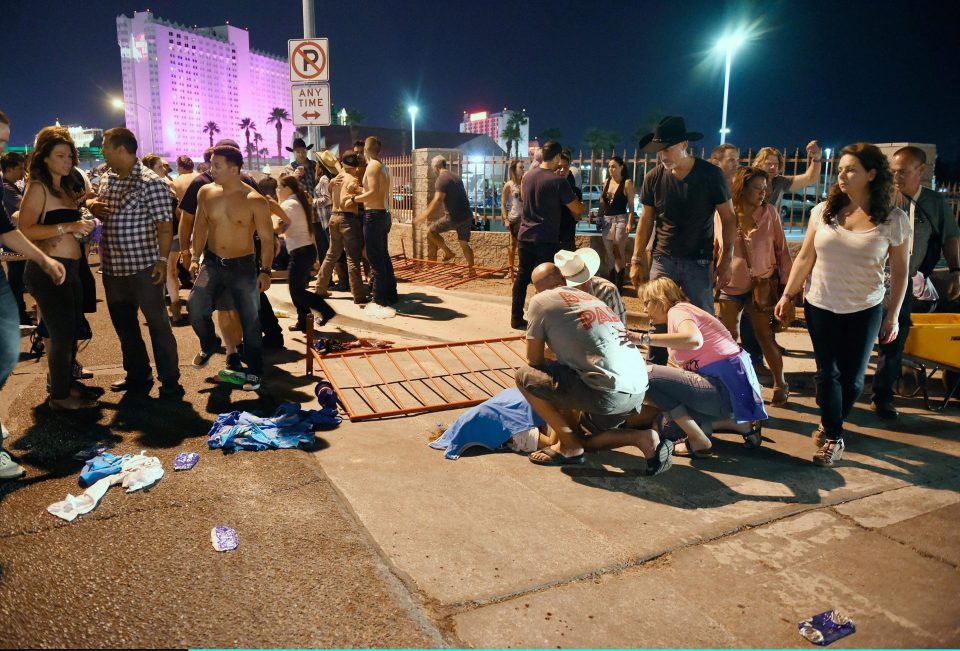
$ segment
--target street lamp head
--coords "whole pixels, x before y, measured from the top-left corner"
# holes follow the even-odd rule
[[[111,98],[111,105],[114,109],[119,110],[123,110],[125,106],[123,100],[119,98]]]
[[[416,106],[409,106],[408,111],[411,116],[411,117],[415,117],[417,115],[418,111],[418,107]]]
[[[748,34],[741,30],[735,32],[724,36],[717,41],[716,50],[722,53],[731,53],[736,50],[748,40]]]

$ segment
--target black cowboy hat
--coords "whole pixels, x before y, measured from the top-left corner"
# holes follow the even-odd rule
[[[284,148],[289,152],[293,152],[295,149],[302,148],[309,150],[313,148],[313,144],[307,145],[303,139],[298,137],[294,139],[292,147],[288,147]]]
[[[684,119],[678,116],[667,116],[660,121],[656,127],[654,133],[647,134],[638,142],[638,149],[643,152],[650,153],[658,152],[680,142],[687,141],[696,141],[703,138],[703,134],[698,132],[687,132]]]

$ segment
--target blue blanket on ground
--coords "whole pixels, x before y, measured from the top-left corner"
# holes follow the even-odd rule
[[[452,460],[457,459],[465,449],[477,445],[496,450],[505,444],[514,434],[526,431],[544,425],[544,420],[536,414],[531,406],[516,387],[505,390],[482,403],[475,406],[460,416],[444,433],[440,438],[430,443],[431,448],[446,450],[445,457]]]
[[[302,444],[314,444],[314,431],[330,429],[339,425],[341,420],[335,409],[325,408],[321,410],[301,410],[297,403],[284,403],[271,417],[259,417],[247,412],[238,411],[219,415],[208,434],[208,446],[212,449],[221,448],[226,452],[241,450],[259,451],[270,449],[286,449],[298,447]]]

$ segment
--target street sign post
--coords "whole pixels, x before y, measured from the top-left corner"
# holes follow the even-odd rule
[[[310,84],[296,83],[291,85],[291,100],[293,122],[295,126],[327,126],[331,125],[330,86],[326,83],[314,83]]]
[[[329,46],[327,38],[312,38],[308,39],[288,39],[288,49],[290,73],[290,81],[295,83],[312,82],[329,82]]]

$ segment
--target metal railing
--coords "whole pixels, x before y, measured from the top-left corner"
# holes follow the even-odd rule
[[[656,155],[646,154],[635,151],[631,155],[625,150],[621,152],[577,152],[571,166],[580,176],[585,211],[579,229],[590,231],[598,228],[597,215],[600,204],[600,194],[607,175],[607,164],[612,156],[619,155],[624,161],[628,175],[635,184],[635,211],[640,212],[639,194],[644,175],[658,164]],[[508,167],[513,158],[504,156],[461,156],[450,157],[451,170],[463,180],[471,207],[477,217],[497,222],[501,213],[501,198],[504,185],[508,179]],[[803,233],[813,207],[825,198],[826,192],[835,180],[837,154],[825,159],[816,183],[799,190],[785,192],[777,207],[787,234],[797,236]],[[409,156],[383,159],[390,166],[394,203],[394,218],[398,221],[410,221],[413,216],[412,164]],[[805,150],[797,148],[791,151],[780,149],[784,162],[782,173],[788,176],[798,176],[806,173],[808,162]],[[955,216],[960,217],[960,182],[939,188],[946,196]],[[741,166],[751,165],[756,153],[749,148],[740,159]],[[708,159],[710,151],[693,149],[692,154]]]

